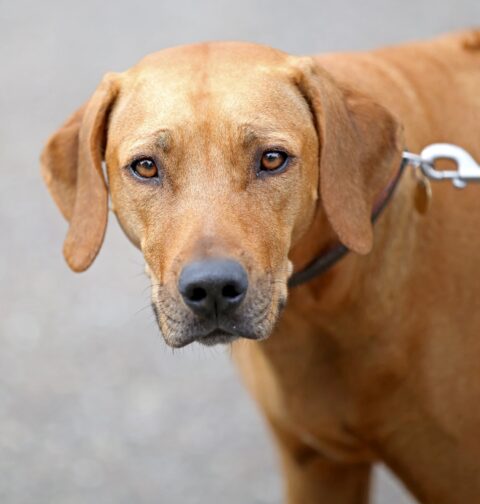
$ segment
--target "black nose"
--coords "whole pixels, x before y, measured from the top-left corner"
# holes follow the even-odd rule
[[[244,298],[248,287],[248,278],[245,269],[237,262],[230,260],[215,260],[214,259],[193,262],[184,267],[179,278],[178,288],[185,302],[193,312],[207,318],[211,318],[231,312],[240,305]]]

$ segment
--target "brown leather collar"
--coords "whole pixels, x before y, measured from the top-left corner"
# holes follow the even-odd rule
[[[306,282],[323,273],[336,263],[350,250],[342,244],[338,243],[308,264],[304,269],[294,273],[289,279],[288,284],[289,287],[294,287]],[[371,218],[373,224],[380,215],[391,199],[400,179],[405,167],[408,163],[407,159],[403,158],[400,166],[395,176],[382,192],[374,207]]]

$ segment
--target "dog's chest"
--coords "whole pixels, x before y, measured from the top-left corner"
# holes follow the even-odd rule
[[[265,352],[261,345],[244,343],[234,347],[234,358],[240,368],[243,378],[251,392],[260,404],[267,417],[274,423],[295,436],[300,442],[334,460],[354,462],[371,458],[370,453],[355,434],[354,422],[357,417],[357,399],[352,397],[347,376],[342,372],[341,357],[336,355],[333,349],[308,348],[301,345],[288,345],[288,349],[277,344],[275,350]]]

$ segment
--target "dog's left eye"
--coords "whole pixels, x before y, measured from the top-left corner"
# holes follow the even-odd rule
[[[288,160],[288,156],[285,152],[279,151],[267,151],[263,153],[260,163],[260,171],[270,172],[279,171],[286,166]]]
[[[150,158],[142,158],[138,159],[131,163],[130,168],[133,173],[139,177],[145,179],[149,179],[153,178],[158,177],[158,169],[154,161]]]

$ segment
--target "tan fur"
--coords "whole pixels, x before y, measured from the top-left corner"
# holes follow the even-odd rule
[[[403,45],[367,53],[332,54],[300,59],[255,44],[211,43],[172,49],[153,54],[125,73],[109,76],[92,98],[49,141],[43,155],[43,171],[52,194],[70,224],[65,250],[68,263],[77,271],[89,266],[100,246],[106,222],[106,188],[101,176],[100,156],[104,145],[110,191],[117,218],[130,239],[142,249],[152,281],[152,294],[160,328],[168,344],[178,346],[192,340],[200,324],[182,303],[176,287],[182,266],[195,259],[220,256],[235,259],[248,271],[250,286],[238,318],[238,333],[261,341],[234,341],[233,355],[275,435],[283,463],[288,503],[367,503],[371,464],[382,459],[422,503],[480,503],[480,285],[478,278],[480,193],[474,185],[460,192],[445,184],[434,184],[432,206],[425,216],[414,211],[414,178],[405,173],[393,199],[373,230],[369,218],[375,200],[396,172],[404,146],[416,152],[429,143],[444,141],[460,144],[480,160],[480,31],[469,31],[426,42]],[[338,238],[353,251],[324,275],[289,292],[286,310],[280,315],[292,269],[299,270]],[[283,174],[265,178],[254,176],[255,154],[273,146],[288,150],[295,160]],[[159,184],[144,184],[133,178],[127,166],[138,155],[154,156],[163,176]]]

